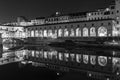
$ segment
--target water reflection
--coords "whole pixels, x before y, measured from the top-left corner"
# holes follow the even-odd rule
[[[87,73],[89,77],[105,78],[105,79],[109,78],[113,79],[114,77],[111,78],[111,75],[114,75],[117,79],[117,75],[119,75],[120,71],[120,59],[119,57],[120,51],[116,50],[104,50],[94,49],[80,48],[68,49],[62,48],[44,47],[36,46],[38,47],[33,46],[35,47],[25,47],[24,61],[26,61],[26,63],[32,63],[32,65],[39,66],[43,66],[52,69],[56,70],[69,71],[83,71]],[[101,77],[102,76],[104,77]]]
[[[91,77],[99,79],[109,79],[113,80],[118,78],[119,80],[120,68],[120,51],[118,50],[105,50],[89,48],[59,48],[47,46],[24,46],[24,48],[18,49],[19,50],[5,52],[2,54],[2,58],[0,60],[0,65],[6,64],[14,62],[20,62],[23,64],[27,64],[31,63],[33,66],[40,67],[45,67],[53,70],[65,72],[69,72],[73,71],[78,72],[84,72],[89,76],[87,77]]]

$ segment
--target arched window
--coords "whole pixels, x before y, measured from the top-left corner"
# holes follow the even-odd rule
[[[88,37],[88,28],[83,28],[83,37]]]
[[[68,37],[69,32],[68,31],[67,29],[64,29],[64,37]]]
[[[87,55],[83,55],[83,62],[86,64],[88,64],[89,60],[89,56]]]
[[[32,57],[35,57],[35,51],[31,51]]]
[[[64,53],[64,59],[65,61],[69,61],[69,53]]]
[[[47,30],[44,30],[44,37],[47,37]]]
[[[63,60],[63,54],[61,53],[59,53],[59,60]]]
[[[93,65],[97,64],[96,63],[96,56],[91,55],[90,58],[90,63]]]
[[[81,31],[78,27],[76,30],[76,35],[77,37],[81,36]]]
[[[32,30],[31,33],[31,37],[34,37],[34,30]]]
[[[57,38],[57,30],[54,30],[53,38]]]
[[[75,61],[75,54],[70,54],[70,61]]]
[[[81,54],[76,54],[76,61],[79,63],[82,61]]]
[[[74,29],[71,29],[71,31],[70,36],[73,37],[74,35]]]
[[[98,36],[102,37],[106,37],[107,35],[107,29],[104,27],[100,27],[98,30]]]
[[[27,37],[32,37],[30,35],[30,31],[27,31]]]
[[[48,30],[48,37],[52,37],[53,33],[52,34],[52,30]]]
[[[99,56],[98,58],[98,62],[100,66],[106,66],[107,64],[107,57],[103,56]]]
[[[62,37],[62,29],[59,29],[58,32],[58,37]]]
[[[90,35],[91,37],[95,37],[96,36],[96,32],[94,27],[90,28]]]
[[[39,33],[38,35],[38,30],[36,30],[35,33],[35,37],[38,37]]]
[[[43,31],[41,29],[39,32],[39,36],[42,37],[43,37]]]
[[[47,51],[44,51],[44,58],[47,59],[48,58],[47,55],[48,54]]]

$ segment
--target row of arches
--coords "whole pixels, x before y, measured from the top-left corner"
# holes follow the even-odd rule
[[[97,37],[95,36],[103,37],[107,37],[108,33],[108,31],[106,27],[101,26],[101,28],[100,26],[97,30],[95,27],[92,27],[89,29],[86,27],[82,29],[79,28],[73,29],[74,28],[70,29],[67,28],[63,29],[58,29],[54,30],[50,29],[51,30],[34,30],[28,31],[28,37],[49,37],[53,38],[62,37]]]
[[[37,58],[52,60],[54,61],[55,60],[67,62],[72,62],[76,63],[77,61],[78,64],[85,63],[83,64],[99,65],[103,67],[104,67],[108,65],[108,57],[104,56],[100,56],[92,55],[81,54],[67,53],[62,53],[57,51],[51,50],[53,51],[43,51],[45,50],[38,51],[34,51],[32,50],[28,52],[31,54],[28,54],[28,57],[32,57]]]

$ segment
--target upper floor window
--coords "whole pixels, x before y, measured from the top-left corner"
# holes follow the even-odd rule
[[[117,13],[119,13],[119,10],[117,10]]]
[[[108,25],[109,26],[112,24],[109,22]]]
[[[110,11],[106,11],[105,13],[104,11],[104,15],[110,15]]]
[[[115,9],[115,6],[111,6],[111,9]]]
[[[114,12],[111,12],[111,14],[114,14]]]

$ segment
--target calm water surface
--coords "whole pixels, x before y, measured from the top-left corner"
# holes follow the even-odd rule
[[[76,48],[69,48],[71,47],[63,48],[59,47],[41,46],[24,46],[20,47],[16,46],[15,48],[11,47],[11,45],[4,45],[3,50],[1,50],[1,54],[2,54],[0,61],[1,67],[0,65],[0,69],[1,79],[16,79],[14,80],[21,79],[32,79],[51,80],[101,80],[115,80],[109,76],[118,77],[119,77],[119,68],[120,60],[119,56],[120,52],[119,50],[112,50],[93,48],[82,47]]]

